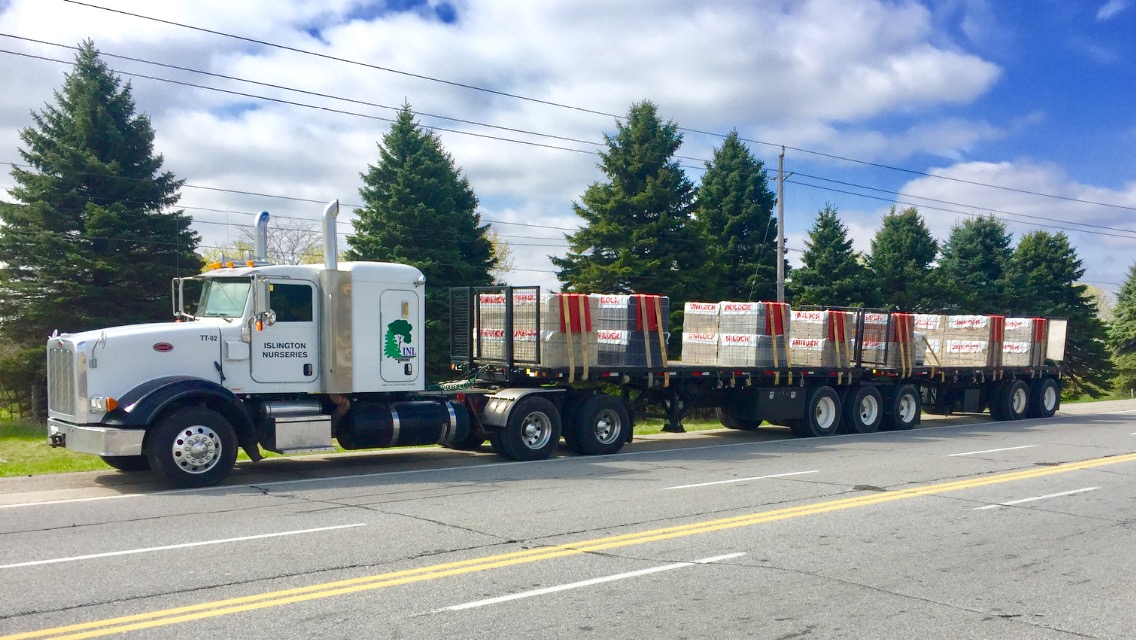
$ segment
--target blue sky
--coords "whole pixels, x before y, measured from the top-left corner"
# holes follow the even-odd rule
[[[1115,291],[1136,258],[1136,95],[1136,2],[1128,0],[1006,2],[991,0],[758,0],[609,2],[604,0],[522,3],[503,0],[267,2],[91,0],[97,9],[59,0],[5,0],[0,9],[0,139],[0,162],[18,162],[18,129],[30,125],[29,112],[49,102],[67,67],[26,55],[71,60],[74,52],[28,38],[71,46],[88,37],[104,52],[274,84],[272,88],[108,58],[112,68],[343,111],[347,114],[135,78],[137,107],[152,118],[167,168],[188,181],[181,202],[209,247],[236,240],[261,209],[315,227],[322,200],[358,204],[359,173],[378,158],[376,147],[397,107],[408,101],[417,112],[467,120],[465,124],[422,114],[421,122],[434,127],[478,194],[484,217],[514,250],[513,284],[557,285],[547,256],[564,252],[563,233],[579,224],[570,207],[599,174],[595,146],[634,102],[648,98],[681,127],[724,134],[735,128],[772,171],[781,144],[787,146],[786,225],[791,260],[798,260],[806,232],[826,201],[836,205],[858,248],[866,251],[882,215],[894,204],[916,203],[940,241],[967,215],[997,214],[1016,237],[1031,230],[1066,228],[1087,269],[1085,281]],[[694,181],[720,138],[687,132],[681,153]],[[350,234],[350,215],[345,213],[339,230]],[[532,132],[504,132],[484,124]],[[12,185],[4,171],[0,190]]]

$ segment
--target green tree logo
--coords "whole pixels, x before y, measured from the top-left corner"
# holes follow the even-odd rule
[[[387,357],[398,359],[404,357],[402,347],[403,344],[408,344],[412,342],[412,326],[409,322],[400,319],[391,323],[388,327],[385,338],[384,353]]]

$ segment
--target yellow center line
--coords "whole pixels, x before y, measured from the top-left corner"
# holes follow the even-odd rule
[[[51,638],[55,640],[79,640],[209,618],[383,588],[502,568],[557,558],[760,524],[966,489],[1031,479],[1073,471],[1136,461],[1136,453],[1131,453],[936,484],[766,511],[560,545],[520,551],[259,594],[11,635],[0,636],[0,640],[24,640],[36,638]]]

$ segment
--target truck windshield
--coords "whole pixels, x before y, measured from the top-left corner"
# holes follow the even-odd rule
[[[197,311],[197,317],[213,317],[238,318],[243,315],[250,289],[251,281],[246,278],[232,279],[209,279],[205,281]]]

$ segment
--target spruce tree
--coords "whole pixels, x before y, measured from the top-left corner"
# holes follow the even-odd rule
[[[898,213],[894,205],[888,214],[884,216],[882,226],[873,239],[868,264],[871,276],[879,290],[880,303],[888,307],[903,311],[927,311],[935,309],[937,296],[931,266],[938,252],[938,245],[928,230],[916,208],[910,207]]]
[[[712,160],[708,162],[698,192],[697,218],[708,236],[707,248],[714,273],[703,295],[706,300],[776,300],[776,251],[777,221],[772,212],[777,198],[769,188],[764,164],[755,158],[740,140],[736,131],[728,135],[720,148],[715,150]]]
[[[950,313],[977,314],[1004,314],[1013,308],[1013,286],[1009,269],[1013,253],[1011,246],[1012,239],[1003,222],[991,216],[968,219],[953,227],[947,242],[943,245],[935,277],[939,285],[940,305],[942,311]]]
[[[608,150],[600,154],[602,161],[600,168],[608,180],[591,184],[573,210],[585,223],[576,233],[566,234],[570,247],[565,258],[552,257],[552,262],[559,268],[558,279],[569,289],[581,292],[612,293],[638,292],[670,295],[672,311],[681,310],[683,303],[700,294],[705,276],[706,255],[702,237],[692,217],[695,190],[674,157],[682,138],[673,122],[661,123],[655,104],[643,102],[631,106],[626,123],[618,123],[616,135],[605,135]]]
[[[409,105],[405,105],[379,146],[380,161],[361,174],[364,184],[359,193],[365,207],[356,210],[355,235],[348,238],[349,249],[344,253],[347,260],[372,260],[407,264],[417,267],[426,277],[426,352],[428,372],[440,376],[449,369],[449,287],[488,286],[493,280],[491,274],[495,261],[487,225],[482,225],[477,211],[478,200],[470,185],[436,135],[423,129],[416,121]]]
[[[802,257],[803,267],[795,269],[793,279],[793,305],[850,306],[869,306],[875,303],[875,295],[860,255],[855,251],[844,224],[839,220],[836,208],[828,203],[819,213],[806,241],[806,249]]]
[[[17,360],[29,380],[42,380],[45,338],[54,330],[75,331],[132,323],[171,319],[170,279],[200,272],[201,260],[194,252],[199,239],[183,211],[168,211],[178,200],[182,181],[162,170],[163,156],[154,152],[154,133],[148,116],[136,114],[130,86],[111,72],[90,40],[81,44],[72,72],[66,74],[62,88],[54,93],[55,102],[32,114],[32,125],[20,131],[20,154],[27,167],[14,167],[11,173],[16,185],[8,191],[14,202],[0,202],[0,298],[0,335],[24,351]]]
[[[1131,393],[1136,392],[1136,262],[1130,266],[1127,277],[1118,294],[1113,314],[1113,319],[1108,328],[1109,342],[1117,375],[1116,388]]]
[[[1109,391],[1113,370],[1106,342],[1108,333],[1097,315],[1095,303],[1086,291],[1087,287],[1076,282],[1085,274],[1081,262],[1064,232],[1053,234],[1043,231],[1034,231],[1023,236],[1013,254],[1011,268],[1022,287],[1022,312],[1031,315],[1068,319],[1068,331],[1063,368],[1064,397],[1074,399],[1084,395],[1097,398]]]

